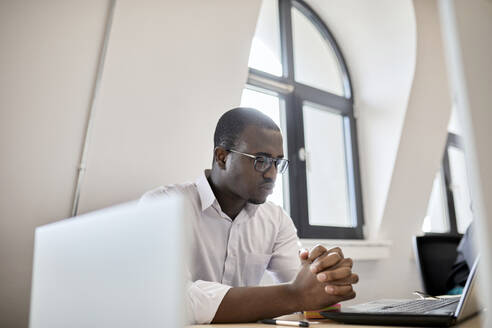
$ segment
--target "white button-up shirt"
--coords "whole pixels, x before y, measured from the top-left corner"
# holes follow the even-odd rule
[[[145,194],[141,200],[158,197],[177,192],[188,198],[193,206],[191,222],[192,230],[190,281],[186,297],[189,319],[194,323],[210,323],[229,287],[257,286],[266,270],[271,273],[275,281],[279,283],[291,281],[299,270],[300,262],[298,256],[299,242],[294,224],[282,208],[270,202],[258,205],[248,203],[233,221],[222,211],[204,173],[193,183],[160,187]]]

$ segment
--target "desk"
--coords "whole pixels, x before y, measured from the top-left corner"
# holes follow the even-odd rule
[[[338,327],[343,328],[359,328],[363,327],[366,328],[386,328],[389,326],[380,326],[358,325],[341,324],[328,320],[313,319],[309,322],[311,322],[310,327],[317,328],[333,328]],[[287,327],[285,326],[279,326],[269,325],[258,323],[243,323],[239,324],[222,324],[200,325],[192,325],[187,328],[243,328],[241,327],[250,328],[258,328]],[[476,316],[465,321],[454,327],[465,328],[479,328],[484,326],[481,322],[482,316]],[[305,320],[302,314],[294,314],[280,317],[279,319],[290,320]],[[314,322],[320,322],[315,324]]]

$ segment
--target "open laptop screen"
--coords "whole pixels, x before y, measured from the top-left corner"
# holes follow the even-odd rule
[[[103,327],[182,327],[183,267],[184,260],[183,245],[183,229],[185,210],[182,199],[171,198],[143,204],[130,203],[94,212],[36,228],[30,318],[30,328]]]

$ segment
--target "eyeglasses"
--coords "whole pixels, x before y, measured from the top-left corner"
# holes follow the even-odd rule
[[[260,155],[254,155],[241,152],[232,149],[228,149],[229,152],[240,154],[244,156],[249,157],[256,160],[254,162],[254,167],[256,171],[263,173],[267,172],[271,167],[274,162],[278,173],[281,174],[285,172],[289,164],[289,160],[282,158],[274,158],[266,156]]]

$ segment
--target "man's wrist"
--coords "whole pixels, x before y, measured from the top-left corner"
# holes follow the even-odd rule
[[[288,301],[289,312],[294,313],[294,312],[298,312],[303,310],[302,298],[298,290],[294,285],[293,283],[288,283],[284,285],[285,288],[286,298]]]

